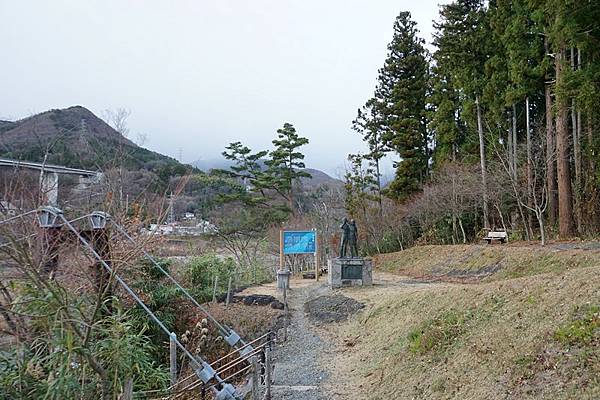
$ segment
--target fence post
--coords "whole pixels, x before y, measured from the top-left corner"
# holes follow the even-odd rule
[[[271,353],[269,345],[265,346],[265,379],[266,387],[265,400],[271,400]]]
[[[320,272],[319,263],[319,249],[320,251],[319,244],[319,240],[318,242],[319,237],[316,229],[314,229],[315,241],[315,254],[314,252],[315,264],[314,266],[315,270],[315,279],[318,283],[319,279],[319,270]]]
[[[226,306],[228,306],[230,302],[232,281],[232,275],[230,274],[228,282],[228,285],[226,299]]]
[[[132,400],[133,398],[133,378],[129,377],[127,377],[123,389],[122,395],[120,397],[121,400]]]
[[[257,358],[256,356],[253,356],[251,360],[252,366],[253,375],[252,378],[252,399],[255,400],[260,400],[259,397],[259,368]]]
[[[287,299],[287,288],[285,284],[283,287],[283,293],[284,313],[285,318],[284,327],[284,342],[288,341],[287,340],[287,334],[289,319],[289,313]]]
[[[212,302],[215,303],[216,303],[216,296],[218,281],[218,275],[215,275],[214,279],[213,294]]]
[[[176,342],[177,336],[174,332],[170,332],[170,376],[171,386],[174,386],[177,382],[177,347]]]

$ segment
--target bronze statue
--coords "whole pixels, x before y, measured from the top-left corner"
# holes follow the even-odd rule
[[[350,253],[352,258],[358,257],[357,242],[357,229],[355,220],[353,219],[349,222],[347,218],[344,218],[341,226],[342,234],[339,258],[347,258],[347,248],[350,247]]]

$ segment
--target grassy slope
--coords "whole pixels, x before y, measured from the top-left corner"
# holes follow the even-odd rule
[[[375,261],[378,267],[382,270],[414,277],[421,277],[446,281],[487,281],[528,276],[548,272],[558,272],[576,268],[600,265],[600,249],[590,245],[570,243],[552,245],[545,247],[530,245],[511,245],[501,246],[471,245],[437,246],[433,245],[413,247],[403,252],[378,255]]]
[[[480,283],[473,283],[474,275],[467,275],[470,284],[438,283],[430,285],[388,285],[365,289],[350,289],[347,293],[368,304],[367,310],[350,321],[335,328],[341,339],[334,375],[346,377],[345,382],[354,395],[347,398],[374,399],[529,399],[593,399],[600,398],[600,314],[596,306],[600,306],[600,251],[538,249],[529,247],[426,246],[379,258],[380,265],[389,271],[396,269],[403,274],[433,276],[455,280],[458,272],[478,271],[491,265],[500,265],[501,269],[486,275]]]

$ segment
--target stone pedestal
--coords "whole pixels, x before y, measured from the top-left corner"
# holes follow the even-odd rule
[[[356,258],[336,258],[332,260],[328,275],[328,283],[333,288],[338,288],[344,286],[368,286],[372,285],[372,259]]]

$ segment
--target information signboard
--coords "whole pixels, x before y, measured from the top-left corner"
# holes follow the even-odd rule
[[[283,231],[283,254],[314,254],[316,251],[316,231]]]

